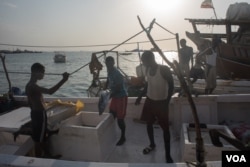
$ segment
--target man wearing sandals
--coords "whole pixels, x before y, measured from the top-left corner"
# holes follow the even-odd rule
[[[159,65],[156,63],[153,52],[149,51],[145,51],[142,55],[142,61],[146,68],[147,85],[145,87],[142,93],[136,100],[135,104],[137,105],[140,103],[142,96],[146,94],[146,98],[143,109],[141,119],[147,123],[147,131],[150,143],[150,145],[143,150],[143,154],[147,154],[154,150],[156,146],[154,139],[153,123],[155,122],[156,118],[163,131],[163,135],[165,148],[166,163],[173,163],[173,160],[170,154],[170,136],[168,116],[169,108],[169,104],[173,91],[174,87],[173,82],[173,78],[170,70],[167,66]]]

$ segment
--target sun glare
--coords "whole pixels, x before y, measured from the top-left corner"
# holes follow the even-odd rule
[[[178,8],[178,4],[179,4],[181,0],[145,0],[146,2],[147,7],[154,12],[158,12],[160,13],[162,12],[176,9],[177,6]]]

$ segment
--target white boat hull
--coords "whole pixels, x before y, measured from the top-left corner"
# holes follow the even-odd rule
[[[148,145],[148,141],[146,131],[146,125],[134,121],[134,119],[139,119],[142,111],[143,104],[136,106],[134,103],[136,98],[129,97],[128,101],[128,105],[126,119],[127,128],[126,129],[126,134],[127,138],[126,142],[123,146],[117,147],[110,146],[111,153],[107,152],[108,156],[102,158],[100,155],[96,155],[97,156],[101,157],[97,160],[84,159],[86,158],[80,150],[86,148],[90,155],[95,155],[95,151],[92,151],[90,146],[83,147],[78,151],[74,149],[69,149],[67,153],[69,155],[77,157],[76,162],[70,162],[70,163],[74,164],[80,163],[77,161],[86,161],[111,163],[115,163],[119,166],[125,163],[133,166],[133,163],[141,163],[149,165],[153,163],[165,163],[162,132],[158,124],[154,125],[155,135],[155,140],[158,146],[156,150],[149,155],[142,155],[142,149]],[[229,95],[222,95],[200,96],[194,99],[200,121],[200,123],[215,125],[228,120],[250,122],[250,117],[245,116],[249,115],[250,101],[250,94],[243,94],[233,95],[227,94]],[[180,139],[182,132],[183,123],[193,123],[193,115],[187,98],[183,97],[177,97],[176,95],[171,99],[169,116],[170,120],[171,138],[171,153],[173,156],[174,162],[182,162],[182,153],[181,146],[183,143]],[[89,111],[94,113],[98,113],[98,98],[84,98],[72,97],[70,98],[62,97],[61,100],[75,102],[79,100],[83,101],[85,105],[83,111]],[[115,141],[119,140],[120,132],[115,122],[112,126],[115,130]],[[71,143],[76,140],[71,140],[62,139],[60,144],[69,147]],[[221,166],[221,161],[214,161],[210,163],[215,166]],[[46,98],[46,101],[53,101],[59,98]],[[61,163],[68,163],[70,161],[52,160]],[[17,100],[26,100],[26,97],[16,97]],[[61,160],[73,160],[66,156]],[[108,109],[107,107],[103,114],[108,114]],[[60,132],[57,137],[54,136],[57,141],[59,140]],[[3,160],[4,155],[0,157],[0,164]],[[16,162],[9,161],[8,163],[13,165]],[[102,163],[93,163],[100,167]],[[180,163],[175,166],[181,166],[184,164]],[[27,159],[27,157],[22,157],[23,161]],[[88,132],[94,136],[94,129],[92,134]],[[67,138],[71,138],[70,134]],[[55,143],[54,146],[59,147]],[[10,121],[14,118],[9,118]],[[115,143],[114,140],[109,140]],[[142,103],[145,102],[143,98]],[[0,120],[0,127],[2,126]],[[109,149],[108,147],[103,149]],[[75,125],[70,126],[74,127]]]

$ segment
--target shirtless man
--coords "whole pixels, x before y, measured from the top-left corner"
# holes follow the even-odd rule
[[[44,88],[37,85],[37,81],[43,79],[45,71],[45,67],[42,64],[38,63],[34,63],[31,67],[31,77],[28,83],[27,84],[25,89],[31,111],[32,136],[32,138],[35,143],[35,153],[37,157],[44,157],[49,156],[49,154],[46,148],[46,134],[48,130],[47,129],[47,119],[46,110],[43,98],[43,94],[52,94],[58,90],[68,79],[69,75],[67,72],[63,73],[63,79],[50,89]]]
[[[154,139],[153,123],[157,119],[163,131],[163,135],[165,150],[165,157],[167,163],[173,163],[173,160],[170,154],[170,141],[169,120],[168,116],[169,110],[169,105],[171,97],[172,96],[174,87],[173,82],[173,78],[170,69],[166,66],[156,64],[155,58],[153,52],[149,51],[145,51],[142,55],[142,61],[146,68],[147,85],[145,87],[142,93],[136,100],[135,104],[137,105],[140,103],[142,96],[146,94],[146,98],[143,109],[141,119],[147,123],[147,131],[150,143],[148,147],[143,150],[143,154],[147,154],[154,150],[156,146]]]
[[[190,66],[189,64],[191,60],[191,67],[193,67],[193,48],[189,46],[186,45],[186,41],[185,39],[181,39],[180,42],[181,47],[179,55],[179,60],[181,69],[183,73],[183,76],[187,77],[188,81],[190,79],[189,76],[190,70]]]

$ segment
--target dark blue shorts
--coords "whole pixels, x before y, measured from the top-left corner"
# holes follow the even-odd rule
[[[34,141],[35,142],[41,142],[45,141],[45,139],[47,128],[47,117],[45,109],[44,111],[40,111],[36,110],[38,111],[31,111],[31,115],[32,131],[32,138]]]

